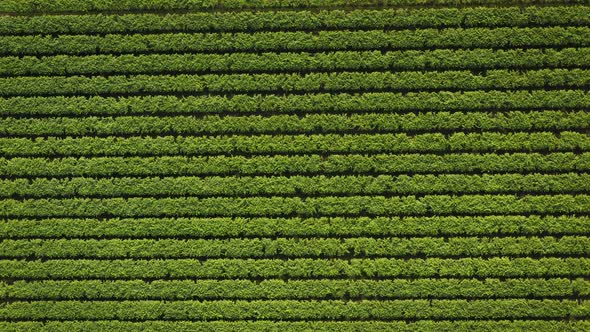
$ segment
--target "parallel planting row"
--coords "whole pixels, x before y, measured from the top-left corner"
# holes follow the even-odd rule
[[[104,259],[127,258],[215,258],[300,257],[428,257],[501,256],[516,257],[539,256],[576,257],[590,254],[590,238],[583,236],[565,236],[557,238],[548,237],[500,237],[496,238],[470,237],[435,238],[427,237],[407,239],[401,238],[357,238],[335,239],[309,238],[305,239],[295,238],[266,238],[211,240],[190,239],[186,240],[169,239],[165,240],[136,239],[88,240],[11,240],[7,239],[0,243],[0,257],[9,258],[89,258]]]
[[[415,330],[424,331],[435,331],[446,330],[470,332],[475,330],[532,331],[553,331],[558,332],[570,329],[583,331],[590,329],[590,324],[587,320],[566,321],[545,319],[507,320],[487,320],[439,320],[381,321],[351,321],[339,322],[331,320],[323,321],[271,321],[267,320],[245,321],[210,321],[206,322],[194,321],[171,321],[155,320],[138,322],[111,320],[85,321],[53,321],[33,322],[29,321],[19,322],[0,322],[0,328],[18,331],[64,331],[68,332],[77,331],[83,332],[90,331],[119,330],[143,332],[147,330],[160,331],[179,330],[177,331],[197,330],[234,331],[238,330],[255,331],[265,330],[314,331],[369,331],[398,330],[411,331]]]
[[[529,71],[489,70],[483,75],[475,74],[470,71],[415,72],[410,71],[397,73],[385,72],[357,73],[359,72],[294,74],[253,74],[154,76],[147,75],[98,77],[34,77],[0,78],[0,95],[7,96],[90,95],[116,95],[188,93],[212,94],[237,92],[272,93],[322,92],[327,91],[339,92],[354,91],[399,91],[406,92],[415,91],[446,90],[450,91],[522,89],[555,88],[577,88],[590,86],[590,70],[582,69],[542,69]]]
[[[446,278],[497,278],[520,277],[569,278],[586,277],[590,271],[590,258],[561,258],[555,257],[531,258],[493,257],[491,258],[432,258],[420,259],[381,258],[315,259],[309,258],[287,259],[164,259],[118,259],[108,260],[84,259],[0,260],[0,277],[4,278],[29,280],[64,279],[122,279],[127,280],[142,279],[148,281],[158,279],[237,279],[250,278],[255,280],[271,278],[304,279],[331,278],[335,279],[366,278],[380,279],[441,277]],[[587,302],[582,303],[587,306]]]
[[[408,215],[412,216],[431,215],[483,215],[506,214],[510,215],[529,214],[587,214],[590,208],[590,194],[532,195],[504,194],[498,195],[463,195],[359,196],[291,197],[265,197],[255,196],[242,198],[230,197],[215,197],[201,198],[188,196],[162,198],[146,197],[117,198],[7,199],[0,201],[0,217],[35,217],[39,218],[50,217],[157,217],[176,216],[180,217],[193,216],[213,217],[222,216],[232,217],[237,216],[389,216]]]
[[[161,0],[124,0],[114,3],[97,0],[64,0],[56,2],[49,0],[5,0],[0,7],[0,11],[9,12],[13,14],[32,14],[39,13],[66,14],[70,12],[79,12],[83,13],[101,11],[116,11],[120,12],[131,11],[167,11],[184,10],[188,11],[223,10],[276,9],[330,8],[329,9],[368,7],[375,6],[382,8],[392,7],[396,8],[408,6],[425,7],[452,7],[460,5],[468,5],[473,6],[482,5],[501,6],[515,5],[513,0],[384,0],[292,0],[287,2],[274,0],[256,0],[252,1],[234,0],[192,0],[188,1],[180,0],[165,1]],[[525,5],[546,4],[562,5],[562,0],[522,0],[517,2]],[[580,3],[586,3],[582,0],[571,0],[567,2],[573,4]]]
[[[472,175],[456,174],[397,176],[386,175],[370,176],[284,176],[268,177],[232,176],[224,177],[214,176],[201,178],[197,177],[131,178],[127,177],[100,179],[82,177],[59,179],[48,179],[44,178],[30,179],[0,180],[0,197],[106,197],[129,196],[246,196],[267,195],[280,196],[303,195],[323,195],[386,194],[467,193],[532,193],[561,193],[584,192],[583,188],[590,187],[590,173],[567,173],[563,174],[523,174]]]
[[[395,113],[335,114],[271,115],[231,116],[210,115],[198,116],[179,116],[161,117],[149,115],[135,116],[67,118],[61,117],[35,118],[5,117],[0,119],[0,133],[5,136],[19,137],[56,136],[103,136],[164,135],[258,134],[269,133],[294,134],[299,133],[332,133],[405,132],[410,133],[467,131],[525,131],[581,129],[590,128],[590,113],[582,110],[572,111],[548,111],[466,112],[445,112]]]
[[[208,301],[44,301],[11,303],[0,309],[0,318],[11,320],[67,319],[72,320],[133,320],[139,318],[143,320],[219,320],[219,316],[231,320],[267,319],[272,320],[379,320],[383,321],[413,319],[476,319],[559,318],[566,315],[575,319],[587,317],[590,313],[590,306],[586,303],[580,304],[572,300],[547,300],[504,299],[500,300],[385,300],[381,301],[367,300],[357,302],[337,300],[316,301],[274,300],[233,301],[229,300]]]
[[[38,57],[34,56],[10,56],[0,57],[0,75],[5,76],[75,75],[173,73],[202,73],[221,72],[225,73],[296,72],[321,72],[385,70],[403,71],[412,70],[426,70],[430,71],[460,69],[486,70],[491,69],[514,69],[590,67],[590,48],[567,48],[485,49],[447,49],[392,51],[342,51],[313,53],[309,52],[251,53],[208,54],[200,53],[189,54],[101,55],[75,56],[62,55]]]
[[[268,217],[250,218],[237,217],[211,218],[54,218],[31,219],[29,218],[7,219],[0,225],[0,235],[6,239],[143,239],[147,238],[158,239],[170,238],[175,239],[218,239],[272,237],[288,237],[305,238],[309,237],[342,238],[365,236],[377,238],[386,237],[411,237],[462,236],[546,236],[585,235],[590,224],[590,216],[541,216],[537,215],[523,216],[495,216],[368,217],[272,218]]]
[[[539,278],[511,278],[503,280],[495,278],[489,278],[484,280],[470,279],[422,278],[415,279],[373,280],[369,279],[341,280],[320,279],[298,280],[269,279],[258,282],[250,280],[215,280],[209,279],[197,280],[157,280],[150,282],[139,280],[63,280],[17,281],[12,284],[0,284],[0,291],[12,298],[23,300],[59,299],[76,300],[104,300],[157,299],[177,300],[200,299],[300,299],[366,298],[370,299],[443,298],[511,298],[515,297],[542,298],[568,297],[576,295],[590,296],[590,282],[581,278],[572,279],[560,278],[549,279]]]
[[[143,33],[181,32],[231,32],[274,31],[344,30],[433,28],[466,27],[554,26],[565,25],[582,26],[590,23],[590,6],[577,5],[571,7],[545,6],[514,7],[418,8],[411,10],[388,8],[378,10],[357,8],[353,10],[285,11],[236,11],[188,12],[180,14],[170,13],[165,14],[157,13],[79,15],[41,15],[32,17],[20,16],[0,16],[0,35],[70,34]],[[242,1],[245,5],[253,1]]]
[[[263,175],[328,174],[332,175],[400,173],[420,174],[443,173],[538,173],[590,172],[590,153],[557,152],[549,153],[528,153],[506,153],[500,154],[486,153],[404,154],[340,154],[320,155],[316,154],[256,156],[197,156],[191,157],[179,156],[125,157],[81,157],[45,158],[33,157],[27,158],[17,157],[0,159],[0,176],[9,179],[21,177],[39,177],[62,178],[76,176],[85,176],[99,178],[129,176],[176,176],[199,175]]]
[[[502,48],[535,47],[590,47],[590,27],[584,26],[548,27],[537,27],[473,28],[423,29],[392,31],[375,30],[359,31],[317,31],[311,32],[297,31],[293,32],[215,33],[172,33],[150,34],[107,34],[103,36],[94,35],[22,36],[0,36],[0,55],[45,55],[68,54],[74,55],[93,54],[177,53],[203,52],[210,53],[282,51],[374,50],[389,50],[410,49],[419,50],[439,48]]]
[[[27,118],[58,116],[65,117],[76,117],[94,115],[114,116],[135,115],[155,115],[160,116],[222,114],[250,114],[267,115],[287,113],[292,114],[319,113],[359,113],[376,112],[383,113],[443,111],[453,112],[460,111],[491,111],[504,112],[512,110],[583,110],[590,107],[590,92],[586,89],[563,89],[551,90],[536,89],[528,91],[524,90],[504,91],[468,91],[410,92],[406,93],[384,92],[348,93],[316,93],[276,95],[270,94],[232,94],[228,96],[209,95],[197,96],[166,96],[158,95],[126,97],[122,96],[112,97],[86,96],[22,97],[0,98],[0,115]]]
[[[184,136],[168,136],[146,137],[139,136],[123,137],[74,137],[0,138],[0,152],[6,157],[33,156],[61,157],[72,156],[162,156],[185,155],[228,155],[293,154],[297,155],[315,153],[399,153],[434,152],[438,153],[455,152],[533,152],[538,151],[549,152],[568,151],[585,152],[590,150],[590,137],[583,131],[564,131],[556,133],[546,132],[521,132],[505,133],[497,132],[465,133],[461,132],[452,134],[432,133],[410,135],[405,133],[393,134],[324,134],[302,135],[268,135]]]

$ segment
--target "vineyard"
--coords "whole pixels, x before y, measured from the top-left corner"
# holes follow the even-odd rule
[[[583,0],[0,0],[0,331],[590,331],[590,2]]]

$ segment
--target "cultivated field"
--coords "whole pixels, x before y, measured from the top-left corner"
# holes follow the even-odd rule
[[[0,0],[0,331],[512,331],[590,331],[590,4],[585,0],[85,0]]]

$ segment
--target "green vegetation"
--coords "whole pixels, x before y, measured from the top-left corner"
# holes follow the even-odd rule
[[[214,72],[268,73],[291,72],[386,70],[405,71],[409,70],[464,69],[486,70],[491,69],[517,69],[581,67],[590,67],[590,47],[547,49],[538,48],[522,49],[446,49],[390,51],[341,51],[312,53],[308,52],[252,53],[209,54],[203,53],[187,54],[99,55],[77,56],[60,55],[40,57],[30,56],[8,56],[0,58],[0,74],[5,76],[10,75],[30,75],[119,74],[175,73]]]
[[[259,52],[268,51],[315,51],[393,49],[468,48],[554,47],[590,46],[590,27],[582,26],[553,27],[542,27],[471,28],[425,29],[390,31],[378,30],[356,31],[316,31],[312,32],[300,31],[289,32],[217,33],[173,33],[151,34],[107,34],[103,36],[91,35],[59,35],[55,37],[39,35],[23,36],[0,36],[0,55],[46,55],[69,54],[73,55],[94,54],[172,53],[201,52],[223,53],[241,51]]]
[[[0,331],[576,331],[590,331],[590,3],[582,0],[135,0],[0,0]]]

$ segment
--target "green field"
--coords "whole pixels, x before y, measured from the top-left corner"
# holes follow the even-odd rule
[[[0,331],[590,331],[590,2],[583,0],[0,0]]]

